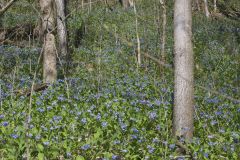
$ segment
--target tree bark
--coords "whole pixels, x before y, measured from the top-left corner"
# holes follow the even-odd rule
[[[140,67],[141,67],[141,47],[139,35],[138,30],[138,23],[137,12],[135,4],[134,3],[134,8],[135,18],[136,32],[137,46],[137,51],[136,49],[137,53],[137,66]]]
[[[191,0],[175,0],[174,17],[174,99],[173,122],[173,133],[175,137],[181,136],[187,139],[191,139],[193,135],[193,126],[194,102],[193,104],[194,98],[194,87],[193,70],[194,62],[193,57],[192,40],[191,42],[192,34],[192,19]]]
[[[217,10],[217,0],[214,0],[214,11],[216,14]]]
[[[6,5],[5,7],[4,5],[3,9],[2,7],[0,11],[0,16],[2,16],[13,4],[13,3],[17,1],[18,0],[13,0],[9,1]]]
[[[161,59],[164,63],[165,61],[165,52],[166,36],[166,26],[167,20],[166,11],[166,7],[165,0],[160,0],[160,2],[162,6],[163,11],[162,16],[162,37],[161,52]]]
[[[42,16],[42,30],[44,43],[43,44],[43,81],[46,83],[52,83],[55,81],[56,81],[57,76],[56,61],[56,42],[54,32],[53,32],[55,28],[54,9],[54,1],[52,0],[40,0],[40,4]]]
[[[210,17],[210,13],[208,9],[208,1],[206,0],[204,0],[204,4],[205,12],[206,17],[209,18]]]
[[[64,0],[55,0],[56,5],[57,17],[57,29],[59,41],[59,46],[58,44],[59,48],[58,46],[60,52],[60,56],[63,57],[63,58],[65,61],[68,54],[67,37],[66,21],[65,10],[65,6],[66,8]]]
[[[133,6],[133,4],[132,0],[119,0],[124,9],[126,9],[130,7],[131,6]]]

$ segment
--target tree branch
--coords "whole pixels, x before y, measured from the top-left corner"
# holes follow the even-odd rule
[[[8,4],[0,10],[0,16],[1,16],[10,8],[13,3],[17,1],[18,0],[10,0],[12,1],[8,2]]]

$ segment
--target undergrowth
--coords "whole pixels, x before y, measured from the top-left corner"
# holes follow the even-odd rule
[[[179,157],[176,141],[171,137],[172,131],[173,83],[173,72],[171,68],[164,69],[144,58],[143,65],[138,68],[136,64],[135,49],[137,44],[135,26],[136,15],[132,9],[124,10],[117,6],[112,11],[100,5],[93,8],[91,12],[86,9],[75,13],[68,20],[68,25],[70,36],[70,46],[72,53],[72,61],[67,79],[63,79],[62,65],[58,63],[59,75],[58,81],[45,90],[32,94],[32,106],[29,132],[26,136],[26,118],[28,113],[29,97],[25,96],[18,96],[14,91],[30,88],[34,73],[37,69],[37,76],[36,83],[41,83],[41,68],[37,68],[37,61],[41,48],[23,49],[12,46],[0,46],[1,77],[0,84],[1,95],[0,122],[0,156],[4,159],[22,159],[26,154],[26,139],[29,139],[31,155],[33,159],[59,159],[63,158],[68,159],[193,159],[239,159],[240,147],[239,118],[240,106],[238,101],[233,99],[239,99],[240,91],[239,41],[240,35],[239,23],[228,19],[208,20],[199,13],[193,16],[193,35],[195,62],[195,130],[193,140],[186,145],[189,149],[188,156]],[[143,2],[138,7],[139,32],[142,52],[146,52],[156,57],[160,54],[160,35],[154,17],[157,13],[157,7],[153,9],[151,3]],[[168,19],[166,53],[166,63],[173,64],[173,35],[172,12],[168,12]]]

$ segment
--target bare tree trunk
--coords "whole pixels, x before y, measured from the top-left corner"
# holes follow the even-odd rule
[[[135,19],[136,31],[137,45],[137,51],[136,49],[137,53],[137,66],[140,67],[141,67],[141,46],[139,37],[138,28],[138,23],[137,12],[135,3],[134,2],[134,7]]]
[[[131,6],[133,6],[133,0],[119,0],[124,9],[126,9],[130,7]]]
[[[210,13],[208,9],[208,1],[206,0],[204,0],[204,4],[205,12],[206,17],[209,18],[210,17]]]
[[[193,118],[194,108],[193,103],[194,93],[193,64],[194,66],[192,43],[191,39],[192,37],[192,25],[191,0],[175,0],[174,17],[174,66],[174,99],[173,128],[173,132],[175,136],[182,136],[187,139],[191,139],[193,135]]]
[[[166,25],[167,21],[166,12],[166,7],[165,0],[160,0],[160,2],[162,6],[163,11],[162,16],[162,37],[161,52],[161,59],[164,63],[165,61],[165,52],[166,36]]]
[[[55,0],[57,13],[57,26],[59,42],[59,48],[58,46],[60,53],[61,57],[63,57],[65,61],[66,59],[68,54],[67,37],[66,21],[65,10],[65,0]]]
[[[0,11],[0,16],[2,16],[13,4],[13,3],[17,1],[18,0],[13,0],[9,1],[6,5],[7,6],[2,7]]]
[[[216,14],[217,10],[217,0],[214,0],[214,11]]]
[[[40,0],[40,4],[42,16],[42,29],[44,42],[43,45],[43,81],[47,83],[52,83],[56,80],[57,76],[56,61],[56,48],[55,44],[56,44],[55,40],[55,36],[53,32],[55,27],[54,12],[54,1],[52,0]]]

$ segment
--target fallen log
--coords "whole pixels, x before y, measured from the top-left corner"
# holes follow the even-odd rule
[[[31,92],[39,92],[44,90],[48,88],[50,86],[46,83],[42,83],[44,84],[36,84],[33,86],[33,90],[31,87],[27,89],[22,89],[14,91],[14,93],[18,96],[27,96],[27,97],[31,95]]]

